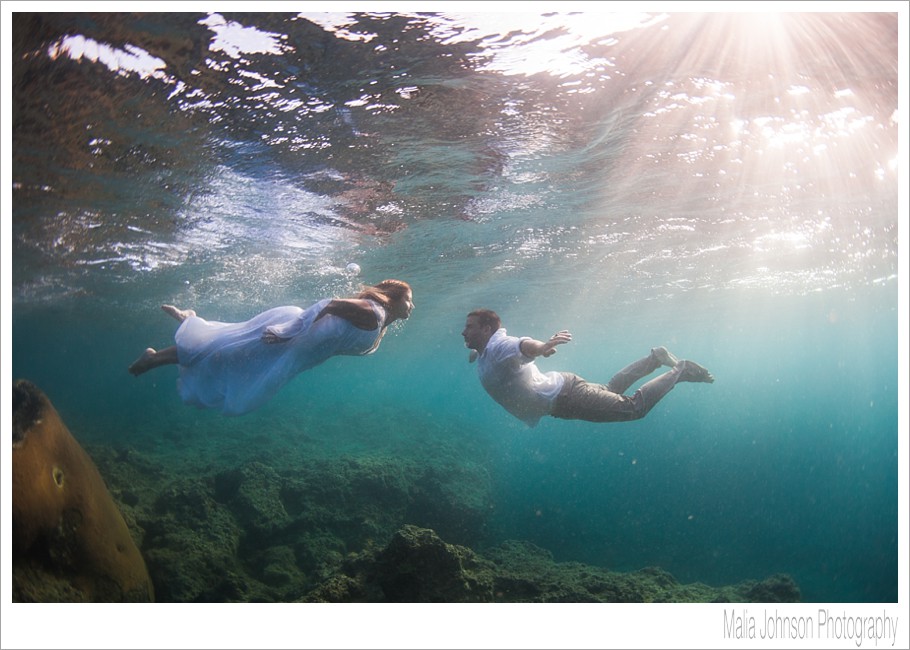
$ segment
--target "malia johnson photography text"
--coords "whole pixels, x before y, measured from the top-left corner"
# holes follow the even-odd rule
[[[846,612],[834,613],[827,609],[819,609],[815,617],[803,615],[781,614],[777,611],[764,610],[760,615],[754,615],[747,609],[724,609],[724,639],[799,640],[811,639],[830,640],[851,640],[860,648],[866,643],[873,643],[876,647],[880,644],[893,647],[896,643],[898,616],[888,616],[886,611],[874,616],[850,616]]]

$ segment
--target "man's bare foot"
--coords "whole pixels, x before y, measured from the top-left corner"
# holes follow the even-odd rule
[[[662,366],[675,367],[679,361],[677,359],[673,354],[668,351],[666,347],[661,346],[651,349],[651,354],[660,362]]]
[[[161,306],[162,310],[180,322],[183,322],[185,319],[196,316],[196,312],[191,309],[181,310],[172,305],[166,304]]]
[[[154,359],[157,353],[153,348],[147,348],[140,357],[129,366],[128,371],[135,376],[139,376],[152,368]]]
[[[715,379],[713,375],[705,368],[690,360],[680,360],[676,367],[682,369],[680,381],[696,382],[709,383],[713,383]]]

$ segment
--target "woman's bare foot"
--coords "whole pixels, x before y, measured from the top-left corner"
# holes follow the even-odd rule
[[[185,319],[196,316],[196,312],[191,309],[181,310],[172,305],[166,304],[161,306],[162,310],[180,322],[183,322]]]
[[[157,352],[152,348],[147,348],[140,357],[129,366],[128,371],[135,376],[139,376],[152,368]]]

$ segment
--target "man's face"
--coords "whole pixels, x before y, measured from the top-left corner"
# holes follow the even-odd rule
[[[482,326],[477,316],[467,316],[465,327],[462,333],[466,347],[473,350],[482,351],[493,333],[490,326]]]

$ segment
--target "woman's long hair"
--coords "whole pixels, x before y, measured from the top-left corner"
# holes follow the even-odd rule
[[[411,288],[407,282],[393,279],[387,279],[375,285],[364,288],[356,297],[359,299],[367,299],[375,301],[387,309],[393,303],[402,300]]]
[[[390,279],[383,281],[376,285],[365,287],[354,298],[359,299],[367,299],[378,303],[387,311],[391,308],[392,304],[403,299],[411,287],[404,281]],[[363,311],[356,306],[345,300],[333,300],[320,311],[315,320],[318,320],[327,314],[331,314],[347,320],[361,329],[372,330],[376,328],[377,324],[372,319],[372,315],[365,319]],[[385,332],[386,323],[379,321],[378,326]],[[373,350],[378,345],[378,338]]]

